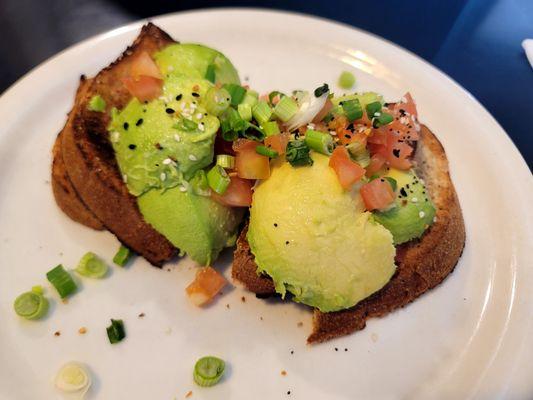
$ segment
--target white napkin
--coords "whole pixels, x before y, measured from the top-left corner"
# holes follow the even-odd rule
[[[532,67],[533,67],[533,39],[525,39],[522,43],[522,45],[525,51],[527,57]]]

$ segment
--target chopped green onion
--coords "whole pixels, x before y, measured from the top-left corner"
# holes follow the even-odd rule
[[[382,105],[379,101],[375,101],[366,105],[366,109],[367,115],[369,119],[374,118],[375,114],[381,111],[382,107]]]
[[[42,286],[40,285],[36,285],[31,288],[31,290],[32,292],[39,295],[43,295],[44,294],[44,290]]]
[[[292,140],[288,142],[286,150],[286,158],[289,163],[293,166],[304,166],[313,165],[313,161],[309,154],[310,150],[308,146],[304,141],[300,140]]]
[[[123,340],[126,336],[123,321],[121,320],[117,320],[111,319],[111,324],[110,326],[106,328],[108,338],[111,344],[114,344],[119,342]]]
[[[268,121],[261,125],[266,136],[272,136],[280,133],[279,124],[275,121]]]
[[[308,129],[305,134],[305,142],[309,148],[322,154],[329,155],[333,152],[334,146],[334,142],[332,136],[328,133]]]
[[[246,91],[246,89],[239,85],[237,84],[229,83],[223,85],[223,88],[227,90],[227,91],[230,95],[231,99],[231,104],[232,106],[236,106],[240,104],[244,98]]]
[[[205,77],[205,79],[211,82],[211,83],[215,83],[216,77],[215,69],[215,65],[213,64],[209,64],[206,70]]]
[[[70,275],[64,268],[61,264],[50,270],[46,275],[48,280],[55,288],[59,294],[62,299],[72,294],[78,289],[76,284]]]
[[[83,399],[85,394],[91,386],[91,379],[89,373],[84,366],[76,362],[70,362],[62,366],[57,374],[54,382],[57,389],[70,395],[72,395],[72,398]]]
[[[345,115],[349,121],[349,122],[353,122],[355,120],[362,118],[363,114],[363,111],[360,103],[358,99],[352,99],[354,100],[349,100],[342,102],[342,107]]]
[[[202,196],[210,196],[210,192],[206,174],[204,170],[198,170],[190,181],[190,187],[192,187],[194,194]]]
[[[355,81],[356,81],[355,77],[352,73],[347,71],[343,71],[340,76],[338,82],[338,84],[341,88],[346,89],[350,89],[355,85]]]
[[[238,112],[242,119],[246,121],[251,121],[252,117],[252,108],[250,104],[245,104],[243,103],[238,105]]]
[[[231,130],[238,132],[244,131],[247,127],[246,121],[245,121],[235,109],[231,108],[230,108],[226,111],[225,115],[229,122]]]
[[[273,111],[275,116],[282,121],[286,122],[290,119],[297,113],[299,108],[295,100],[290,97],[285,96],[278,102]]]
[[[247,90],[243,100],[242,100],[241,104],[249,104],[252,108],[257,104],[259,95],[257,94],[259,93],[253,90]]]
[[[194,367],[193,376],[194,380],[199,386],[206,387],[212,386],[219,382],[224,373],[225,367],[225,362],[221,359],[216,357],[210,356],[199,358]]]
[[[92,252],[87,252],[81,259],[75,271],[79,274],[90,278],[94,278],[98,279],[103,277],[107,274],[108,268],[107,264],[102,260],[98,256]]]
[[[235,157],[230,155],[222,154],[218,155],[217,154],[216,163],[216,164],[221,166],[222,168],[229,169],[233,169],[235,165]]]
[[[122,266],[122,267],[126,265],[132,255],[133,254],[129,248],[123,245],[121,245],[119,249],[116,253],[113,258],[113,262],[117,265]]]
[[[386,125],[390,123],[394,120],[394,118],[391,114],[383,112],[379,115],[374,117],[373,122],[373,127],[376,128]]]
[[[218,194],[224,194],[228,187],[231,181],[230,177],[224,169],[224,168],[219,165],[215,165],[207,174],[207,180],[210,188]]]
[[[391,186],[393,191],[396,191],[397,186],[397,182],[394,178],[390,177],[384,177],[390,184]]]
[[[106,103],[104,99],[99,95],[94,95],[90,100],[88,106],[89,111],[102,112],[104,111],[106,107]]]
[[[248,139],[258,141],[263,141],[265,137],[265,134],[263,130],[259,127],[251,123],[247,122],[247,126],[245,131],[243,132],[243,136]]]
[[[266,101],[259,101],[253,108],[252,110],[253,116],[257,122],[262,126],[265,122],[269,121],[272,115],[272,110]]]
[[[271,158],[277,158],[279,154],[278,152],[270,148],[263,145],[258,145],[256,148],[256,152],[261,155]]]
[[[220,88],[212,87],[207,92],[205,96],[205,106],[207,111],[211,114],[215,116],[219,116],[223,114],[227,110],[231,103],[231,96],[229,92],[224,88]]]
[[[41,294],[37,293],[33,290],[28,292],[23,293],[16,298],[14,302],[14,309],[17,315],[29,320],[33,320],[41,318],[47,313],[49,304],[47,299]]]
[[[190,132],[196,130],[198,127],[197,123],[191,120],[184,118],[182,118],[179,122],[174,125],[173,124],[173,128],[183,131]]]
[[[270,92],[268,96],[269,100],[269,101],[272,105],[273,99],[277,96],[279,96],[280,101],[282,97],[285,97],[285,94],[276,90],[271,92]]]
[[[226,141],[230,141],[228,142],[235,141],[238,137],[238,133],[234,131],[233,132],[229,126],[229,121],[221,121],[222,134],[222,138]]]
[[[324,83],[323,85],[315,89],[314,92],[315,97],[320,97],[324,94],[329,92],[329,88],[328,84]]]
[[[361,167],[366,168],[370,163],[370,155],[366,147],[362,142],[358,141],[354,141],[346,146],[353,160],[357,162]]]

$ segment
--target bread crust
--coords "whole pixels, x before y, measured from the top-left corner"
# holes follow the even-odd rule
[[[107,127],[110,120],[109,113],[112,107],[123,108],[131,98],[120,79],[128,75],[131,61],[136,55],[144,51],[152,54],[165,46],[174,42],[168,35],[150,22],[143,27],[140,34],[133,44],[127,49],[119,59],[97,74],[91,81],[86,91],[72,110],[72,129],[65,130],[61,136],[61,151],[68,177],[82,201],[87,207],[108,230],[115,234],[120,241],[158,267],[174,256],[178,250],[167,239],[146,222],[138,208],[136,198],[130,194],[121,176],[109,138]],[[106,113],[90,111],[87,106],[91,98],[96,93],[106,101]]]
[[[422,125],[421,130],[421,137],[418,142],[414,160],[417,172],[424,181],[427,189],[436,208],[436,220],[420,239],[414,240],[397,247],[396,261],[397,267],[396,272],[387,285],[380,290],[350,309],[335,312],[323,313],[315,309],[313,316],[313,330],[307,340],[311,343],[322,342],[363,329],[366,325],[367,318],[380,317],[406,305],[440,283],[452,272],[460,257],[465,243],[465,229],[460,205],[450,175],[445,151],[436,137],[427,127]],[[249,290],[263,296],[274,293],[274,285],[270,278],[257,275],[257,266],[246,239],[246,227],[238,238],[232,269],[233,278],[241,282]]]

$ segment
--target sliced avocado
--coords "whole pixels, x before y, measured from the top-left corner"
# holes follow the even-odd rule
[[[397,195],[394,206],[386,211],[374,213],[374,219],[385,227],[392,233],[394,240],[394,244],[400,244],[421,236],[424,232],[433,222],[435,214],[435,208],[428,195],[425,187],[423,183],[417,176],[413,170],[407,171],[403,171],[395,169],[391,169],[386,176],[394,179],[397,184],[396,191]]]
[[[216,259],[223,248],[234,245],[236,238],[237,228],[242,218],[243,213],[242,209],[234,209],[221,205],[209,197],[199,196],[177,187],[165,191],[157,190],[151,190],[137,198],[139,208],[145,219],[149,223],[183,253],[187,254],[200,265],[209,265]]]
[[[215,78],[215,83],[231,83],[240,84],[239,74],[231,62],[221,53],[204,45],[186,43],[188,44],[177,44],[169,45],[159,52],[155,54],[154,58],[164,76],[186,76],[198,79],[205,79],[208,68],[211,64],[214,68]]]

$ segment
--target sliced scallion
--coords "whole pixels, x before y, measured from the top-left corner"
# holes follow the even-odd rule
[[[271,158],[277,158],[279,155],[280,154],[276,151],[266,146],[262,145],[258,145],[256,148],[256,152],[261,155]]]
[[[46,275],[48,280],[55,288],[59,294],[62,299],[76,292],[77,288],[76,284],[68,272],[64,268],[61,264],[50,270]]]
[[[111,319],[111,324],[110,326],[106,328],[108,338],[111,344],[114,344],[119,342],[123,340],[126,336],[123,321],[121,320],[117,320]]]
[[[363,114],[363,111],[360,103],[358,99],[352,99],[354,100],[349,100],[342,102],[342,107],[345,115],[349,122],[353,122],[355,120],[362,118]]]
[[[210,196],[210,192],[209,187],[207,180],[206,172],[203,170],[198,170],[190,181],[190,186],[194,194],[201,196]]]
[[[41,318],[47,313],[49,305],[48,301],[42,294],[38,293],[32,289],[32,291],[27,292],[23,293],[16,298],[14,302],[14,309],[17,315],[29,320],[33,320]]]
[[[60,368],[57,374],[54,382],[57,389],[70,394],[75,394],[77,399],[83,399],[85,394],[91,386],[91,378],[88,372],[84,366],[76,362],[69,362]]]
[[[265,122],[269,121],[272,115],[272,110],[266,101],[259,101],[253,108],[252,110],[253,116],[257,122],[262,126]]]
[[[346,89],[351,89],[355,84],[356,79],[353,73],[347,71],[343,71],[339,77],[338,84],[341,88]]]
[[[238,105],[238,112],[242,119],[246,121],[251,121],[252,117],[252,108],[250,104],[249,104],[242,103]]]
[[[132,255],[132,254],[131,250],[127,247],[123,245],[121,245],[119,249],[116,253],[113,258],[113,262],[117,265],[122,266],[122,267],[126,265]]]
[[[286,122],[290,119],[297,113],[299,108],[295,100],[290,97],[285,96],[278,102],[273,111],[275,116],[282,121]]]
[[[390,184],[391,186],[393,191],[396,191],[397,186],[397,182],[394,178],[390,177],[384,177]]]
[[[102,278],[107,274],[108,268],[107,264],[95,254],[92,252],[87,252],[81,259],[78,265],[75,270],[79,274],[86,277],[100,279],[98,278]]]
[[[386,125],[390,123],[394,120],[394,118],[391,114],[383,112],[373,118],[373,127],[376,128]]]
[[[210,356],[199,358],[194,367],[193,376],[194,380],[199,386],[206,387],[212,386],[219,382],[222,377],[224,373],[225,367],[225,362],[221,359],[216,357]]]
[[[235,165],[235,157],[230,155],[222,154],[218,155],[217,154],[216,163],[216,164],[221,166],[222,168],[229,169],[233,169]]]
[[[207,179],[209,186],[214,191],[218,194],[224,194],[228,187],[231,181],[230,177],[224,169],[224,168],[219,165],[215,165],[207,174]]]
[[[211,82],[211,83],[215,83],[216,77],[215,69],[215,65],[213,64],[209,64],[206,70],[205,77],[205,79]]]
[[[207,92],[205,96],[205,106],[207,111],[211,114],[215,116],[219,116],[223,114],[227,110],[231,103],[231,97],[228,91],[224,88],[220,88],[212,87]]]
[[[375,114],[380,112],[382,108],[382,104],[378,101],[376,101],[366,105],[366,110],[368,118],[372,119],[373,117],[374,119]]]
[[[279,124],[275,121],[267,121],[269,122],[265,122],[262,126],[263,130],[264,131],[266,136],[272,136],[280,133]]]
[[[104,99],[99,95],[94,95],[90,100],[88,106],[89,111],[102,112],[104,111],[106,107],[106,103]]]
[[[229,83],[223,85],[223,88],[227,90],[227,91],[230,95],[231,99],[231,105],[235,107],[239,105],[242,101],[244,98],[246,91],[246,89],[239,85],[237,84]]]
[[[313,161],[310,155],[310,150],[308,146],[304,141],[300,140],[292,140],[288,142],[286,150],[286,158],[289,163],[294,167],[299,166],[308,166],[313,165]]]
[[[283,97],[285,97],[285,94],[276,90],[271,92],[270,92],[268,96],[270,104],[271,102],[271,105],[273,101],[276,96],[278,96],[281,101],[282,96]]]
[[[308,129],[305,134],[305,142],[309,148],[322,154],[329,155],[333,152],[334,146],[334,142],[332,136],[328,133],[326,133],[310,129]]]
[[[241,103],[242,104],[249,104],[252,108],[257,104],[259,95],[258,96],[258,92],[248,89],[250,90],[247,90],[245,95]]]

